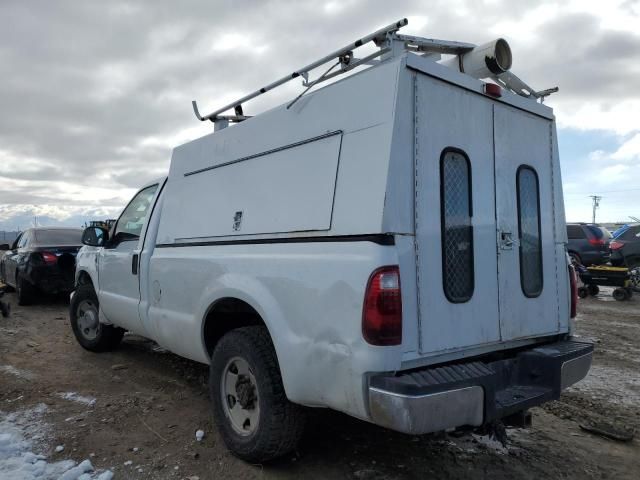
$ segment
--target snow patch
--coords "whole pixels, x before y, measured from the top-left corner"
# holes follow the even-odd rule
[[[582,380],[568,389],[567,392],[579,392],[587,395],[595,399],[626,406],[640,406],[640,378],[638,378],[637,373],[627,369],[615,368],[596,364],[592,366],[587,376]]]
[[[486,449],[494,452],[500,455],[503,455],[509,453],[509,449],[493,436],[485,435],[472,434],[472,436],[478,444],[482,446]]]
[[[32,380],[37,377],[35,374],[29,371],[25,370],[19,369],[11,365],[0,365],[0,372],[12,375],[22,379],[28,380]]]
[[[95,405],[96,399],[92,397],[84,396],[80,395],[75,392],[62,392],[57,395],[63,399],[80,403],[84,404],[91,407]]]
[[[48,425],[41,418],[47,410],[46,405],[40,404],[32,408],[7,414],[0,410],[0,478],[5,479],[36,480],[112,480],[113,474],[109,471],[99,473],[95,472],[93,467],[89,460],[85,460],[79,464],[72,460],[65,460],[54,462],[48,462],[46,456],[32,453],[33,445],[42,446],[49,429]]]
[[[447,442],[445,444],[451,447],[455,447],[464,453],[471,454],[476,454],[485,451],[489,451],[499,455],[505,455],[509,453],[511,449],[517,449],[517,448],[509,445],[505,446],[493,435],[483,435],[472,433],[471,434],[456,438],[452,438]],[[507,431],[508,437],[511,437],[511,429]]]

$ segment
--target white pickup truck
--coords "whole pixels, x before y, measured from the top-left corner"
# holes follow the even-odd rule
[[[399,35],[400,22],[354,43],[335,55],[345,72],[358,63],[350,51],[373,40],[381,52],[374,66],[370,57],[362,71],[249,119],[237,102],[235,115],[199,117],[215,121],[215,132],[174,149],[168,177],[145,185],[126,207],[111,230],[88,227],[77,259],[76,288],[70,307],[71,325],[80,345],[95,352],[115,348],[126,330],[150,338],[176,354],[210,365],[210,391],[215,418],[226,444],[236,455],[253,462],[267,461],[293,449],[303,430],[306,407],[328,407],[401,432],[421,434],[515,418],[530,407],[559,397],[561,391],[586,376],[591,364],[592,345],[571,339],[572,318],[575,314],[575,280],[566,261],[566,232],[555,124],[552,110],[536,100],[543,94],[518,87],[523,83],[508,72],[512,55],[503,39],[482,47]],[[453,63],[437,62],[441,53],[457,54]],[[308,81],[307,70],[291,73]]]

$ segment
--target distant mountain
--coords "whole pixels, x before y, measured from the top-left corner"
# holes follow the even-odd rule
[[[106,212],[103,210],[96,210],[73,215],[62,220],[49,216],[35,216],[32,212],[12,215],[7,218],[0,218],[0,231],[6,231],[23,230],[30,227],[36,226],[58,226],[81,227],[86,223],[93,220],[104,220],[118,215],[119,211],[111,212]]]

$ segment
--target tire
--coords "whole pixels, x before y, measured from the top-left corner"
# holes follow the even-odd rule
[[[634,268],[630,270],[630,278],[631,288],[634,292],[639,293],[640,293],[640,266]]]
[[[622,301],[627,300],[628,296],[626,290],[623,288],[616,288],[613,292],[613,298],[617,301]]]
[[[227,448],[236,456],[250,463],[263,463],[282,456],[294,450],[303,432],[306,418],[303,407],[290,402],[286,396],[276,355],[271,339],[266,328],[262,326],[251,326],[233,330],[224,335],[215,348],[211,359],[209,385],[215,421]],[[232,413],[237,403],[239,409]],[[248,417],[243,423],[242,417]],[[242,384],[242,389],[237,388]]]
[[[569,252],[569,255],[573,264],[582,265],[582,262],[580,257],[577,253],[573,252]]]
[[[0,265],[0,283],[4,284],[4,291],[7,292],[13,292],[15,289],[7,284],[7,281],[5,276],[4,267],[3,265]]]
[[[125,330],[115,326],[99,323],[99,302],[93,286],[86,284],[78,287],[70,303],[70,321],[73,332],[80,345],[87,350],[94,352],[102,352],[112,350],[118,346],[125,332]]]
[[[599,287],[596,285],[595,285],[591,284],[593,285],[588,285],[588,289],[589,295],[594,296],[598,295],[599,291]]]
[[[587,287],[583,286],[578,288],[578,294],[579,298],[583,299],[587,298],[589,294],[589,290]]]
[[[18,274],[16,276],[16,292],[18,301],[18,305],[23,306],[31,305],[33,303],[35,295],[35,287],[30,283]]]

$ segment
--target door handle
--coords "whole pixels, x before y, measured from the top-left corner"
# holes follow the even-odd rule
[[[132,273],[133,275],[137,275],[138,273],[138,267],[139,255],[138,253],[134,253],[132,257]]]
[[[516,243],[513,237],[513,233],[512,232],[500,230],[499,233],[499,244],[501,250],[512,250],[515,243]]]

